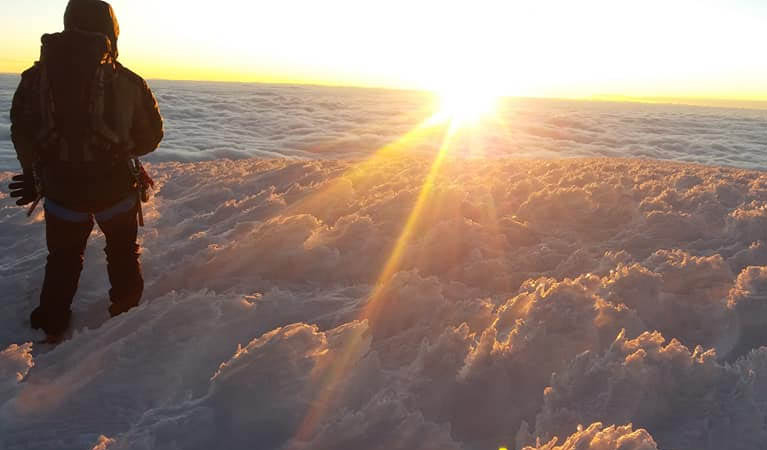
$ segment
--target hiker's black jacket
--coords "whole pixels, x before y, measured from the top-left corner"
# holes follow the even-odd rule
[[[133,181],[128,166],[128,155],[142,156],[155,150],[163,137],[163,122],[156,99],[143,78],[117,63],[105,81],[105,90],[108,100],[105,106],[110,127],[126,145],[113,151],[120,152],[111,159],[85,162],[81,161],[67,162],[65,158],[51,157],[42,150],[38,140],[43,125],[41,91],[41,64],[37,63],[22,74],[20,84],[14,96],[11,112],[11,136],[20,162],[25,173],[35,169],[43,184],[44,195],[59,204],[76,211],[92,212],[106,208],[130,195]]]

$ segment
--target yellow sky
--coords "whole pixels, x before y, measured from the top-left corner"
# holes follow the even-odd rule
[[[767,27],[767,2],[760,0],[711,1],[707,0],[645,0],[641,2],[593,0],[480,1],[390,0],[312,0],[185,2],[177,0],[116,0],[112,2],[121,23],[121,61],[148,78],[289,82],[427,89],[479,86],[507,95],[581,97],[618,95],[632,97],[696,97],[767,100],[767,61],[763,56],[764,31]],[[40,33],[60,30],[66,0],[1,0],[4,14],[0,20],[0,72],[18,72],[36,58]]]

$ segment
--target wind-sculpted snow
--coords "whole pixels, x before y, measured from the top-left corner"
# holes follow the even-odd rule
[[[767,348],[758,349],[732,366],[717,364],[715,351],[698,347],[692,352],[675,340],[665,343],[663,336],[656,332],[644,334],[630,341],[622,333],[607,351],[600,355],[589,352],[578,355],[563,371],[552,376],[551,386],[545,390],[543,411],[536,417],[536,433],[545,437],[568,431],[577,424],[608,417],[617,422],[628,421],[650,430],[663,448],[707,448],[756,449],[762,446],[766,438],[764,392],[767,387],[762,379],[767,358]]]
[[[12,345],[8,347],[0,353],[0,395],[8,397],[9,391],[13,391],[18,388],[18,384],[22,381],[34,364],[31,353],[32,347],[31,342],[23,345]]]
[[[428,119],[439,105],[434,96],[425,93],[376,89],[281,85],[163,81],[151,80],[150,84],[158,99],[165,121],[166,135],[160,151],[147,157],[152,161],[188,161],[249,158],[342,159],[366,157],[412,130]],[[467,157],[518,157],[541,158],[583,157],[627,157],[681,161],[761,169],[767,165],[767,110],[709,108],[688,106],[531,99],[504,99],[494,115],[481,123],[478,138],[465,139],[455,143],[455,154]],[[18,83],[18,75],[0,75],[0,170],[16,170],[18,166],[10,139],[9,116],[12,95]],[[432,156],[439,148],[440,140],[431,140],[409,150]]]
[[[102,234],[94,232],[74,310],[74,337],[52,350],[28,343],[41,338],[24,323],[39,293],[44,255],[41,213],[30,219],[2,193],[0,273],[0,448],[197,449],[488,449],[758,449],[767,438],[767,320],[767,175],[757,171],[626,159],[527,160],[523,159],[433,159],[419,156],[381,155],[367,161],[254,160],[151,164],[159,193],[145,208],[147,225],[142,234],[147,288],[141,307],[108,321]]]
[[[531,447],[527,446],[522,450],[639,450],[657,450],[658,447],[646,430],[632,430],[632,426],[612,426],[604,428],[601,423],[594,423],[586,429],[580,428],[561,445],[557,445],[557,439],[553,438],[548,444]]]

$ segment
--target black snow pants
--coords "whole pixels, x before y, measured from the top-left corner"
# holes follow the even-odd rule
[[[109,293],[111,304],[109,308],[110,315],[114,317],[138,305],[143,292],[144,284],[139,260],[140,250],[137,240],[137,201],[134,197],[123,201],[105,210],[93,214],[70,211],[46,200],[45,206],[46,236],[49,251],[39,306],[31,314],[31,327],[41,329],[51,336],[63,333],[69,325],[72,304],[83,266],[86,244],[94,225],[94,217],[105,236],[108,275],[111,286]]]

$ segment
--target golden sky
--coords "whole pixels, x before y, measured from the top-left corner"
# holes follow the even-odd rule
[[[214,2],[116,0],[112,2],[121,24],[120,50],[122,62],[148,78],[287,82],[425,89],[438,89],[474,86],[506,95],[573,97],[701,97],[767,101],[767,58],[763,57],[764,31],[767,27],[767,2],[760,0],[645,0],[641,2],[596,0],[474,1],[396,0],[379,1],[353,0],[221,0]],[[36,60],[41,33],[61,30],[65,0],[0,0],[4,12],[0,20],[0,72],[19,72]]]

